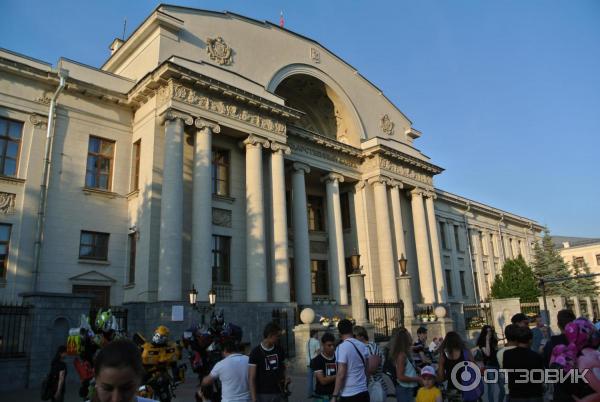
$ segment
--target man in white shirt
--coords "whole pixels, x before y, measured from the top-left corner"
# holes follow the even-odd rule
[[[336,361],[338,365],[334,391],[331,402],[369,402],[369,397],[367,381],[369,372],[369,353],[367,346],[363,343],[353,338],[353,327],[351,321],[343,319],[338,324],[338,330],[340,334],[342,342],[336,349]]]
[[[222,388],[222,402],[247,402],[251,400],[249,391],[248,378],[248,356],[238,354],[234,343],[230,341],[226,341],[223,345],[223,353],[224,359],[220,361],[214,366],[209,375],[203,378],[201,386],[211,386],[218,378],[221,382]]]

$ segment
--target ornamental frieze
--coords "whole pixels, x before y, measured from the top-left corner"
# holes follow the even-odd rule
[[[288,144],[294,153],[301,153],[335,162],[345,166],[353,168],[357,168],[358,164],[351,159],[320,149],[311,147],[303,144],[293,143],[288,143]]]
[[[285,135],[286,131],[286,126],[273,118],[261,115],[252,110],[222,99],[208,97],[193,89],[177,84],[169,82],[169,84],[160,88],[157,92],[157,99],[158,107],[172,99],[184,102],[221,115],[241,121],[245,122],[259,128],[281,135]]]
[[[363,168],[380,168],[387,171],[391,172],[403,177],[410,178],[419,182],[430,185],[433,185],[433,180],[431,176],[420,172],[410,167],[398,164],[393,162],[388,159],[383,158],[379,156],[367,159],[363,164]]]
[[[15,206],[16,194],[3,192],[0,192],[0,213],[3,214],[10,214],[14,213],[15,209]]]

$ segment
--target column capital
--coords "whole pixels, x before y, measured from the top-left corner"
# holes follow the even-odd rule
[[[310,173],[310,167],[307,165],[303,163],[298,162],[294,162],[292,166],[293,170],[296,172],[301,172],[304,174]]]
[[[36,113],[31,113],[29,119],[31,124],[35,126],[36,128],[40,128],[42,129],[47,127],[48,119],[47,117]]]
[[[423,197],[426,195],[426,191],[424,189],[420,188],[415,188],[409,191],[408,190],[408,194],[411,198],[412,199],[414,197]]]
[[[391,180],[389,184],[390,184],[390,186],[394,188],[398,188],[400,190],[404,188],[404,183],[400,182],[402,181],[395,180]]]
[[[179,119],[186,125],[192,125],[194,122],[194,117],[187,113],[177,110],[178,109],[169,108],[160,115],[160,124],[163,125],[168,121],[171,121]]]
[[[380,176],[375,176],[368,179],[367,182],[368,184],[372,184],[374,185],[379,184],[390,185],[392,184],[392,180],[389,178],[388,177],[379,175]]]
[[[271,149],[274,153],[281,152],[286,155],[290,155],[291,153],[291,148],[288,146],[284,144],[277,142],[273,141],[269,144]]]
[[[337,181],[341,183],[342,182],[344,182],[344,177],[340,174],[333,172],[332,172],[325,175],[321,178],[321,182]]]
[[[437,196],[434,191],[425,191],[424,194],[424,196],[433,200],[437,199]]]
[[[355,185],[355,189],[358,190],[362,190],[366,185],[367,184],[365,180],[359,180]]]
[[[267,149],[270,148],[270,144],[268,140],[262,137],[252,134],[250,134],[246,139],[241,142],[240,143],[240,147],[262,147]]]
[[[199,129],[209,128],[212,132],[216,134],[220,133],[221,129],[220,125],[218,123],[203,119],[204,118],[196,118],[194,121],[194,126]]]

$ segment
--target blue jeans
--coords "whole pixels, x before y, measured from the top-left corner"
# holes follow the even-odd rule
[[[506,380],[502,374],[497,373],[498,383],[486,383],[486,390],[487,398],[488,402],[495,402],[495,388],[498,388],[498,397],[497,402],[505,402],[505,389],[504,385]],[[495,370],[498,371],[500,367],[486,366],[485,365],[485,369]],[[493,374],[489,377],[492,378]]]
[[[308,384],[307,393],[308,398],[312,397],[312,396],[314,393],[314,372],[309,366],[307,376],[308,376],[307,380]]]
[[[413,402],[414,400],[414,392],[415,388],[408,387],[404,387],[398,384],[397,386],[396,384],[396,398],[397,402]]]

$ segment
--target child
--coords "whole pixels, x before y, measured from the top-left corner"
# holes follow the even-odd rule
[[[416,398],[416,402],[442,402],[442,395],[440,389],[435,386],[435,369],[431,366],[424,366],[421,371],[421,376],[423,380],[423,386],[418,390]]]

